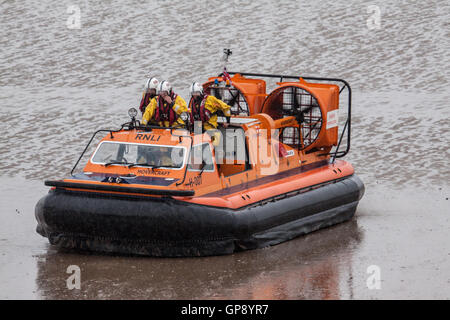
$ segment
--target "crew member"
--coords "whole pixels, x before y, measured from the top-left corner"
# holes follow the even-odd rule
[[[157,96],[157,90],[159,82],[156,78],[152,77],[147,80],[142,98],[140,103],[139,110],[140,110],[142,114],[144,114],[146,108],[149,104],[153,98]]]
[[[228,125],[230,121],[231,111],[231,107],[224,102],[213,96],[204,94],[203,87],[199,83],[195,82],[190,86],[190,92],[192,96],[189,106],[191,122],[198,121],[202,121],[202,126],[204,131],[215,129],[219,126],[217,121],[219,112],[223,113],[227,120]]]
[[[150,123],[156,123],[160,126],[167,127],[183,127],[186,125],[180,116],[184,113],[189,114],[186,102],[183,98],[174,93],[171,84],[165,80],[160,82],[158,88],[158,96],[151,100],[150,104],[147,106],[141,122],[144,126]]]

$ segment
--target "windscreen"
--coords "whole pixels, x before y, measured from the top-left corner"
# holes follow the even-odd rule
[[[91,162],[95,164],[114,165],[150,166],[179,169],[183,167],[184,161],[185,149],[184,147],[180,147],[157,145],[148,145],[124,143],[104,142],[100,144],[92,158]]]

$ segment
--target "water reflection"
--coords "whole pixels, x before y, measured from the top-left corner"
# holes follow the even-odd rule
[[[287,299],[335,299],[352,296],[352,254],[362,240],[363,232],[358,226],[356,218],[346,223],[333,227],[272,247],[224,256],[197,258],[163,258],[121,257],[106,255],[82,254],[71,251],[58,251],[52,247],[36,259],[38,272],[36,282],[39,293],[44,299],[71,299],[75,298],[102,299],[110,298],[117,299]],[[81,290],[67,290],[66,279],[70,276],[66,272],[68,265],[78,265],[81,269]]]

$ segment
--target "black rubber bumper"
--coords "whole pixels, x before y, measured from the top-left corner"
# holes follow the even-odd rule
[[[59,190],[52,190],[37,203],[35,213],[38,223],[37,232],[49,239],[50,243],[60,247],[114,253],[159,256],[198,256],[228,254],[236,251],[259,248],[280,243],[307,233],[348,220],[354,215],[358,203],[364,192],[364,185],[358,177],[354,175],[347,178],[309,191],[303,190],[297,193],[280,199],[269,199],[265,202],[238,210],[220,208],[198,205],[167,198],[116,197],[97,194]]]

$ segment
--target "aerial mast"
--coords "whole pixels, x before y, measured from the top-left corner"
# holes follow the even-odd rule
[[[230,86],[231,84],[231,78],[227,71],[226,67],[228,62],[229,56],[233,55],[231,49],[227,48],[225,48],[223,49],[223,53],[222,60],[224,61],[223,74],[223,79],[225,80],[226,84],[226,86]]]

